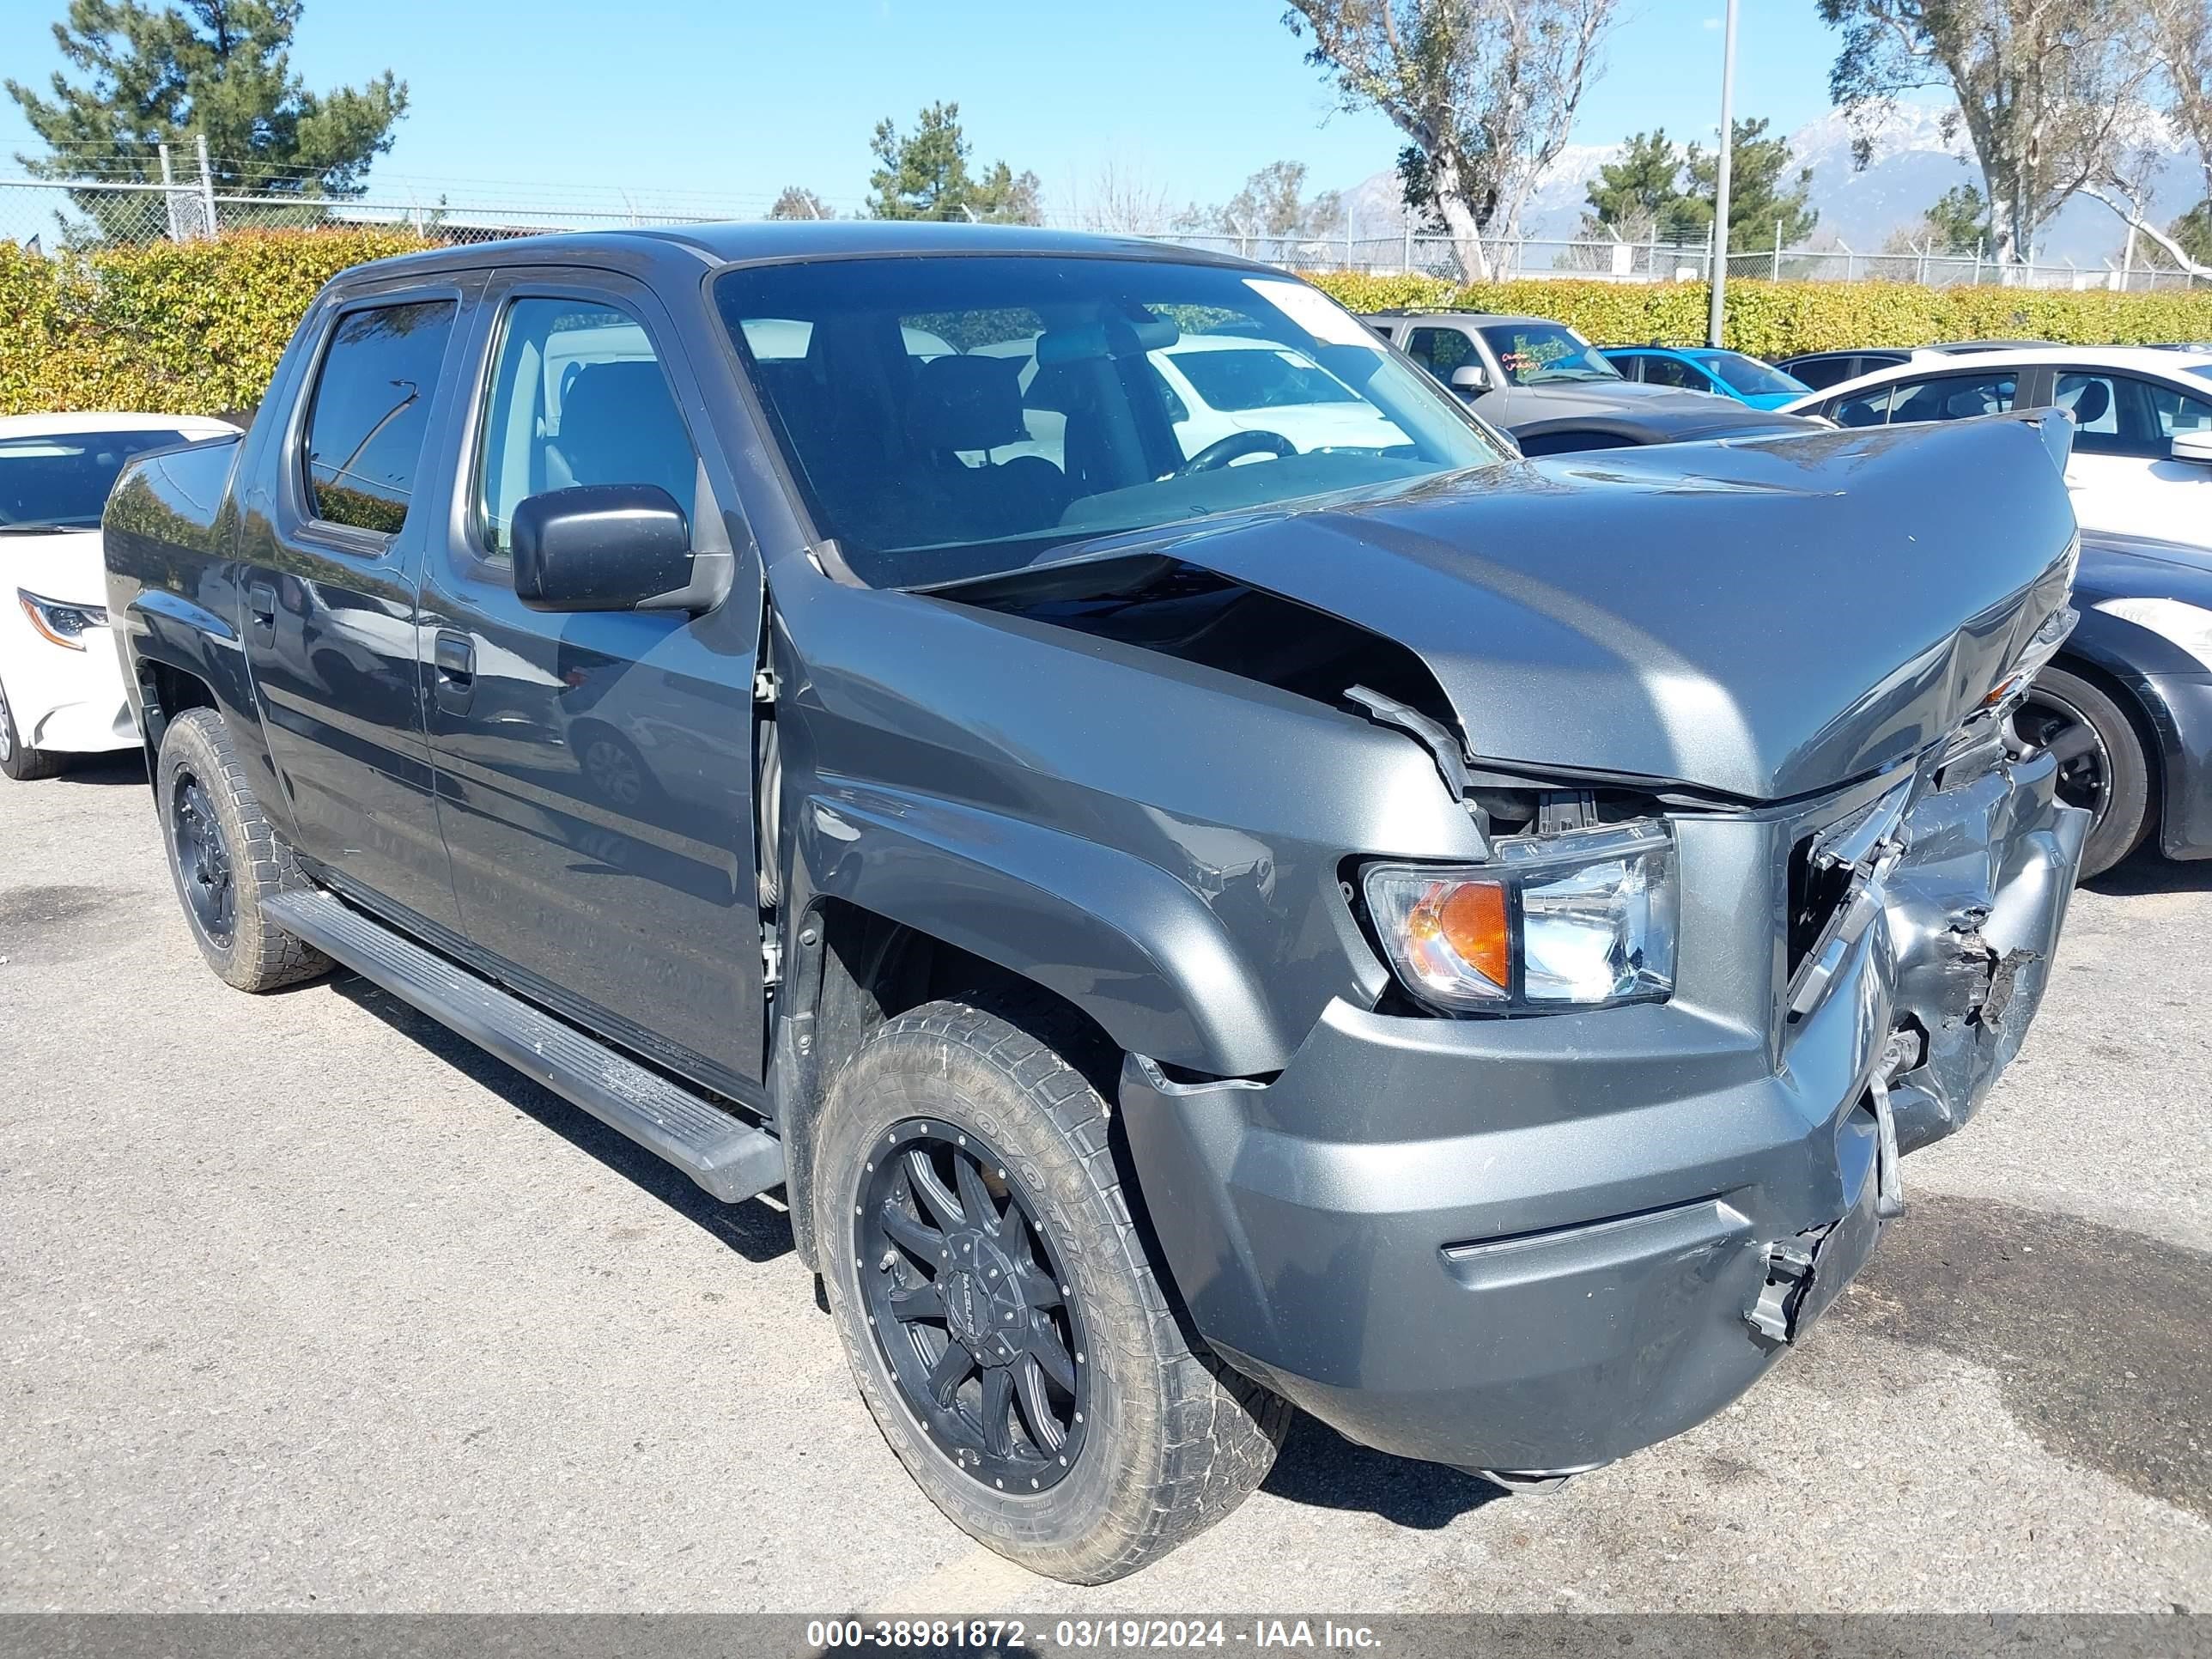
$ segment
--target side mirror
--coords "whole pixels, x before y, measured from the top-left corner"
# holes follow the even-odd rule
[[[1491,381],[1486,369],[1480,365],[1467,364],[1454,369],[1450,374],[1449,383],[1451,389],[1461,395],[1471,398],[1491,390]]]
[[[2212,466],[2212,431],[2193,431],[2176,434],[2172,440],[2170,455],[2176,461]]]
[[[729,556],[694,552],[685,515],[668,491],[653,484],[583,485],[530,495],[516,507],[511,526],[514,585],[518,599],[532,609],[550,611],[700,611],[712,607],[728,590],[732,573]]]

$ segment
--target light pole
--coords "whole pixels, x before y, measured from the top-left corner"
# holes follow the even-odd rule
[[[1712,264],[1710,278],[1709,345],[1717,349],[1723,345],[1725,285],[1730,204],[1732,148],[1732,111],[1738,0],[1726,0],[1724,40]]]

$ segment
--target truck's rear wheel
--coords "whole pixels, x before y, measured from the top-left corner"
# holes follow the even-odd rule
[[[263,901],[307,884],[291,853],[264,818],[219,715],[210,709],[191,709],[169,722],[156,760],[155,790],[170,867],[195,941],[216,973],[235,988],[259,993],[313,977],[331,967],[331,959],[268,920]]]
[[[1108,1139],[1108,1108],[1064,1054],[1073,1035],[1046,1006],[989,1012],[967,1002],[938,1001],[891,1020],[872,1034],[835,1081],[818,1126],[813,1198],[829,1299],[861,1392],[885,1437],[926,1492],[957,1525],[999,1553],[1036,1571],[1075,1583],[1102,1583],[1133,1571],[1225,1515],[1265,1477],[1288,1420],[1287,1405],[1188,1346],[1129,1212]]]

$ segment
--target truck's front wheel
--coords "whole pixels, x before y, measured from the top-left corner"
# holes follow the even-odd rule
[[[263,900],[306,884],[291,853],[264,818],[218,714],[200,708],[183,712],[167,724],[155,765],[155,791],[170,868],[196,942],[215,972],[234,987],[259,993],[316,976],[332,966],[328,957],[277,926],[264,911]]]
[[[970,1535],[1033,1571],[1076,1583],[1103,1583],[1134,1571],[1226,1514],[1265,1477],[1287,1422],[1287,1406],[1188,1346],[1129,1212],[1108,1138],[1109,1111],[1097,1091],[1063,1056],[1076,1036],[1047,1006],[989,1011],[967,1002],[935,1001],[875,1030],[836,1080],[819,1123],[813,1198],[828,1296],[861,1392],[886,1438],[930,1498]]]

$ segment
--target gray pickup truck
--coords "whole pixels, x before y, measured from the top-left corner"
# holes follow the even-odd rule
[[[1037,1571],[1087,1582],[1127,1573],[1226,1513],[1265,1476],[1293,1405],[1367,1445],[1530,1487],[1595,1468],[1699,1422],[1746,1390],[1838,1294],[1902,1205],[1899,1157],[1960,1127],[2014,1052],[2043,992],[2084,834],[2011,712],[2068,628],[2075,550],[2059,416],[1527,461],[1331,300],[1270,269],[1135,243],[983,228],[825,223],[623,232],[435,251],[345,272],[312,306],[247,435],[143,458],[123,476],[106,514],[109,593],[185,921],[217,973],[263,991],[343,965],[443,1021],[736,1203],[780,1187],[869,1408],[919,1484],[973,1535]]]

